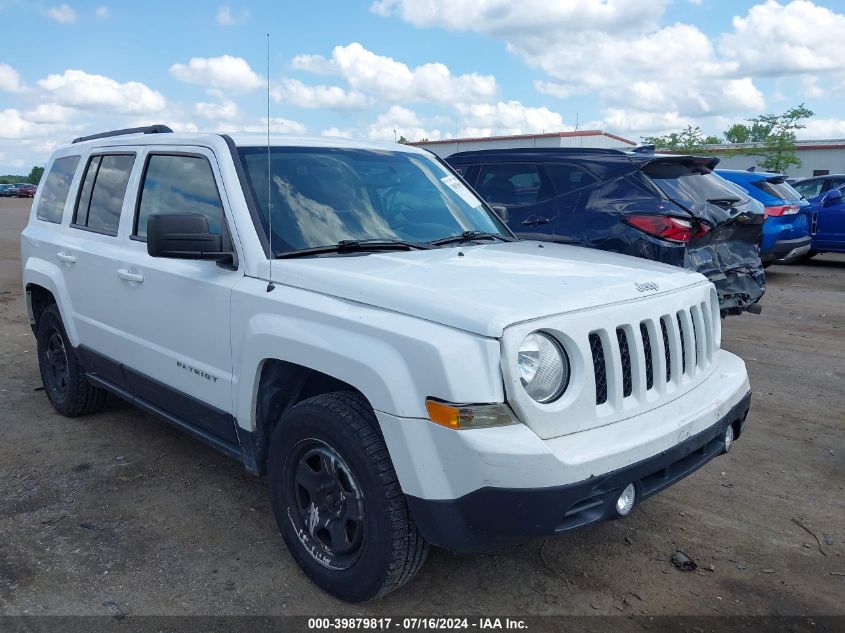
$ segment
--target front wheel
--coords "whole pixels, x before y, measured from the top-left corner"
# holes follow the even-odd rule
[[[275,517],[290,552],[309,578],[328,593],[348,602],[360,602],[380,597],[402,586],[418,572],[427,554],[427,546],[411,518],[388,452],[372,410],[364,398],[354,393],[343,392],[315,396],[296,405],[279,421],[270,445],[269,481]]]

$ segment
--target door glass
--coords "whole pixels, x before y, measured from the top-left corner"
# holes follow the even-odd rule
[[[210,164],[204,157],[177,155],[151,155],[144,178],[134,235],[145,239],[147,232],[147,222],[150,215],[157,213],[200,213],[207,218],[210,232],[221,235],[223,224],[223,208]]]
[[[564,194],[588,185],[598,180],[583,168],[573,165],[561,163],[549,163],[546,167],[556,190],[559,195]]]
[[[38,219],[56,223],[61,222],[64,209],[72,180],[80,159],[80,156],[68,156],[55,160],[44,182],[36,214]]]
[[[134,162],[134,155],[109,155],[95,156],[89,161],[78,204],[74,224],[107,234],[116,235],[129,178]]]
[[[496,164],[482,166],[478,179],[476,190],[488,203],[517,206],[535,204],[555,197],[555,192],[550,180],[541,166],[533,164]]]
[[[793,185],[793,188],[806,198],[813,198],[820,195],[824,181],[820,179],[811,181],[797,183]]]

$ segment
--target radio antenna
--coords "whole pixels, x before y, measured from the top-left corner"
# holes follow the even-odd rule
[[[267,55],[266,65],[267,79],[267,90],[266,99],[267,121],[266,131],[267,171],[267,194],[268,226],[270,250],[270,258],[268,262],[268,284],[265,292],[271,292],[275,287],[272,281],[272,263],[275,258],[275,253],[273,249],[273,239],[272,220],[273,214],[271,192],[272,187],[271,170],[270,128],[271,124],[270,115],[271,89],[270,88],[270,34],[266,33]]]

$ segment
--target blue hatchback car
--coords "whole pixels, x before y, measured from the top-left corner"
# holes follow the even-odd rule
[[[765,208],[766,220],[764,225],[760,256],[764,266],[768,266],[781,259],[787,262],[795,261],[806,255],[811,249],[810,229],[812,214],[812,208],[809,202],[787,182],[785,175],[767,172],[716,169],[716,173],[746,190],[748,194],[762,203]]]
[[[834,252],[845,253],[845,199],[843,199],[843,189],[845,189],[845,175],[831,175],[804,179],[793,184],[794,188],[808,200],[812,207],[811,232],[812,246],[808,256],[826,252]]]

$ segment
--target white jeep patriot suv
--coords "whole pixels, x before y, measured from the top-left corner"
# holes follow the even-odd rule
[[[162,125],[83,137],[52,155],[22,237],[23,280],[46,394],[57,412],[71,417],[96,411],[109,391],[166,420],[267,478],[276,520],[292,555],[315,584],[343,600],[362,601],[383,595],[413,578],[431,545],[463,552],[479,551],[626,515],[639,503],[727,450],[742,430],[751,398],[744,362],[720,348],[719,304],[713,285],[700,274],[640,259],[572,246],[519,240],[447,165],[428,152],[408,146],[331,139],[175,134]]]

